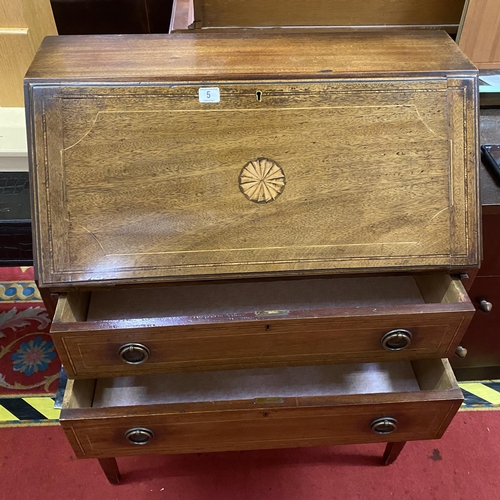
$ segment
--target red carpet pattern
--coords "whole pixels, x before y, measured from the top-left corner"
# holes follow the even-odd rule
[[[60,363],[48,331],[50,327],[50,321],[38,291],[33,280],[33,268],[0,268],[0,397],[21,397],[39,395],[54,395],[57,389],[60,367]]]
[[[498,500],[500,496],[499,452],[500,446],[500,411],[471,411],[459,413],[441,440],[408,442],[396,462],[390,466],[382,466],[383,444],[353,445],[291,449],[181,455],[157,455],[119,458],[118,463],[122,476],[122,484],[116,487],[108,483],[95,459],[77,460],[61,428],[57,426],[45,427],[11,427],[0,430],[1,451],[0,456],[1,481],[0,498],[7,500],[156,500],[459,500]]]

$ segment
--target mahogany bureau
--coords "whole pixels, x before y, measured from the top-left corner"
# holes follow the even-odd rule
[[[54,37],[45,39],[26,78],[26,103],[30,146],[36,265],[39,286],[47,299],[58,298],[51,332],[70,379],[60,421],[78,457],[99,459],[110,481],[119,481],[114,457],[137,454],[199,452],[386,441],[385,463],[393,462],[407,440],[440,438],[461,404],[462,396],[446,358],[452,356],[475,310],[457,274],[480,263],[477,182],[477,72],[445,32],[384,33],[366,34],[299,34]]]

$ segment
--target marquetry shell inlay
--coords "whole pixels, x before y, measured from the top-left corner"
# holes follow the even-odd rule
[[[258,159],[250,161],[243,167],[239,176],[239,186],[241,191],[245,196],[249,200],[256,203],[268,203],[275,200],[283,191],[285,187],[286,181],[285,175],[281,167],[273,160],[266,158],[258,158]]]

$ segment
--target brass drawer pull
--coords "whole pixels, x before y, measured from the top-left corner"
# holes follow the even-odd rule
[[[118,353],[123,362],[130,364],[136,365],[144,363],[149,359],[150,355],[150,351],[145,345],[137,343],[128,343],[123,345],[119,348]]]
[[[403,329],[396,329],[390,331],[383,335],[381,342],[384,349],[391,351],[398,351],[406,348],[410,346],[412,338],[412,335],[410,331]]]
[[[128,430],[125,434],[126,439],[133,445],[145,445],[154,437],[154,433],[150,429],[144,428],[133,428]]]
[[[379,418],[372,421],[370,426],[372,431],[377,434],[383,435],[393,433],[398,427],[396,418],[387,417]]]

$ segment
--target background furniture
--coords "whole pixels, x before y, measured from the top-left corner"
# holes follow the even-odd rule
[[[32,239],[28,176],[28,172],[0,172],[0,266],[29,266],[33,264],[32,249]]]
[[[23,78],[44,36],[57,34],[49,0],[0,0],[0,107],[20,107],[24,106],[23,89]]]
[[[385,28],[407,28],[444,29],[451,33],[457,32],[465,0],[422,0],[416,4],[413,0],[397,0],[393,1],[377,0],[368,2],[361,0],[310,0],[306,2],[299,0],[293,0],[269,2],[265,0],[174,0],[173,12],[189,11],[189,20],[184,29],[198,29],[221,30],[239,28],[307,27],[333,30]]]
[[[62,35],[93,34],[129,34],[152,33],[168,33],[172,4],[172,0],[50,0],[59,32]]]
[[[479,69],[496,69],[500,68],[500,38],[498,35],[500,31],[500,0],[467,0],[465,5],[461,29],[459,31],[457,39],[460,47],[464,52],[474,63]]]
[[[462,346],[467,349],[467,356],[463,359],[455,357],[452,361],[455,373],[460,380],[479,380],[500,378],[500,220],[500,184],[495,181],[483,165],[481,165],[481,184],[483,239],[483,262],[469,292],[477,311],[462,342]],[[481,144],[500,144],[500,108],[481,109],[480,126]]]

